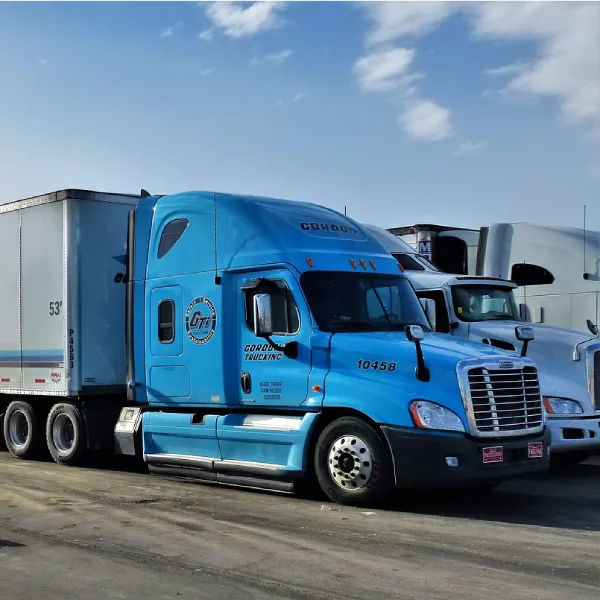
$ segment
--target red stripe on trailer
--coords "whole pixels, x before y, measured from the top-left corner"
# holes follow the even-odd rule
[[[0,381],[2,383],[8,383],[12,380],[9,378],[1,378]]]
[[[40,384],[44,383],[47,381],[44,379],[35,379],[35,383]]]

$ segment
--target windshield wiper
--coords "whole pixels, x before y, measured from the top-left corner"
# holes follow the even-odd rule
[[[357,327],[366,327],[370,329],[370,330],[379,331],[379,329],[371,323],[365,321],[353,320],[338,320],[336,321],[332,321],[327,324],[329,326],[345,326],[347,325]]]

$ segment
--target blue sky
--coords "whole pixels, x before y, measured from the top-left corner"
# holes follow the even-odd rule
[[[48,3],[2,2],[0,14],[0,203],[69,186],[132,193],[143,187],[156,194],[203,188],[314,201],[348,213],[356,219],[388,227],[424,222],[477,227],[495,221],[524,221],[581,226],[583,205],[587,203],[589,226],[600,230],[600,100],[600,3],[488,3],[420,2],[360,3],[340,2],[238,3],[156,2]]]

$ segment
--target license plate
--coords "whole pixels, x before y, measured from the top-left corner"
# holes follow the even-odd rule
[[[489,447],[483,448],[483,464],[496,463],[503,462],[503,446],[497,446],[495,447]]]
[[[528,443],[528,456],[530,459],[535,458],[543,458],[543,442],[536,442],[534,443]]]

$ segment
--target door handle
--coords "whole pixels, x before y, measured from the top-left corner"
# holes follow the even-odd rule
[[[251,376],[247,371],[246,373],[245,371],[241,373],[241,386],[244,393],[249,394],[251,393]]]

